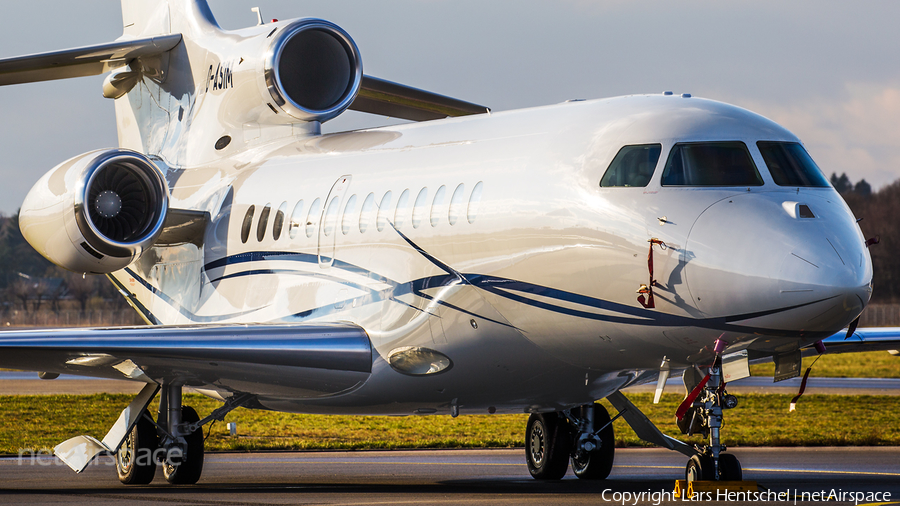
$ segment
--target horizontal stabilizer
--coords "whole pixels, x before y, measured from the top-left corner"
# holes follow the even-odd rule
[[[491,111],[487,107],[441,95],[423,90],[365,75],[358,95],[351,105],[350,109],[362,112],[416,121],[421,121],[486,113]]]
[[[108,43],[36,54],[0,59],[0,85],[8,85],[98,75],[126,65],[135,58],[160,54],[169,51],[178,45],[183,38],[179,33],[161,36]]]

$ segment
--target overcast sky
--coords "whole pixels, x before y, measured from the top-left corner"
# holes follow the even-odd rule
[[[746,107],[781,123],[801,138],[825,174],[846,172],[853,181],[864,178],[878,188],[900,177],[900,1],[775,1],[723,2],[719,0],[672,2],[561,0],[548,1],[436,0],[401,1],[209,0],[222,28],[233,29],[256,24],[250,8],[258,5],[266,18],[322,17],[345,28],[360,46],[365,73],[487,105],[496,111],[555,103],[574,98],[600,98],[634,93],[685,92]],[[0,213],[14,214],[31,185],[49,169],[73,155],[117,144],[112,101],[101,97],[102,76],[0,88]],[[32,0],[4,3],[0,23],[0,58],[111,41],[121,34],[120,6],[116,0]],[[340,118],[326,127],[331,131],[362,126],[369,120],[354,112],[355,117]]]

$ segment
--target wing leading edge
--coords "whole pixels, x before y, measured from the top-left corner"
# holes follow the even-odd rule
[[[372,349],[368,336],[362,327],[350,324],[295,324],[259,325],[196,326],[164,326],[7,331],[0,333],[0,367],[86,376],[159,383],[177,381],[196,388],[222,392],[249,392],[260,395],[321,398],[352,390],[365,382],[371,373]]]

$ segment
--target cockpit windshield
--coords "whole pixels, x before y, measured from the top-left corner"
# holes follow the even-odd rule
[[[675,145],[670,152],[661,180],[662,186],[760,186],[764,184],[745,144],[738,141],[680,143]]]
[[[650,144],[646,145],[631,145],[622,147],[613,160],[599,183],[601,187],[645,187],[649,183],[657,164],[661,151],[661,144]]]
[[[827,187],[831,185],[800,143],[789,142],[758,141],[757,145],[775,183],[780,186],[809,187]]]

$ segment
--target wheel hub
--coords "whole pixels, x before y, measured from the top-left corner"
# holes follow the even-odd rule
[[[535,465],[539,467],[542,463],[544,456],[544,445],[545,447],[543,425],[539,423],[535,423],[532,430],[530,445],[532,459]]]
[[[130,432],[117,454],[117,465],[122,472],[127,472],[133,464],[135,451],[134,446],[134,436]]]

